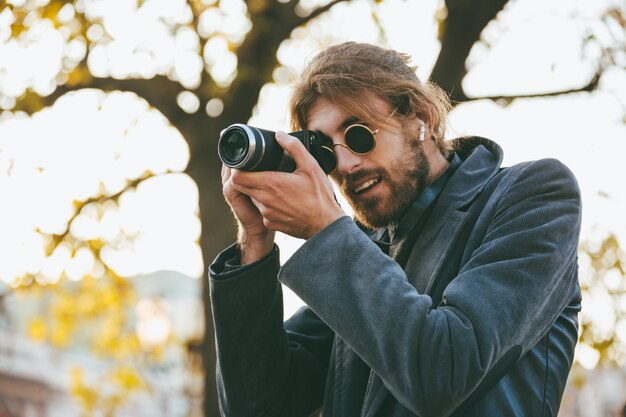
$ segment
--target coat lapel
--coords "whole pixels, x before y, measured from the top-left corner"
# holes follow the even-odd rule
[[[417,289],[421,293],[427,293],[437,276],[462,228],[463,223],[467,217],[467,213],[451,210],[444,216],[438,216],[437,222],[433,223],[429,222],[429,227],[423,230],[423,238],[418,239],[412,250],[409,261],[405,269],[409,280]],[[363,409],[362,417],[375,417],[382,406],[385,399],[390,393],[379,376],[374,374],[370,383]]]
[[[384,385],[382,379],[378,375],[374,374],[371,381],[369,388],[368,394],[365,399],[365,403],[363,408],[364,412],[363,412],[361,417],[374,417],[382,405],[389,392]]]
[[[407,277],[410,283],[417,289],[420,294],[428,294],[436,279],[440,274],[439,272],[448,259],[455,242],[460,234],[467,217],[468,213],[450,209],[445,215],[437,216],[436,221],[429,221],[428,227],[423,230],[421,237],[415,242],[405,269]]]
[[[469,217],[467,210],[478,197],[488,182],[497,174],[503,156],[500,148],[494,143],[482,138],[474,137],[458,139],[453,144],[455,151],[464,160],[460,167],[455,171],[439,198],[425,226],[416,240],[411,251],[405,270],[409,281],[421,294],[430,294],[436,282],[442,275],[442,268],[455,259],[451,254],[455,243],[462,233],[463,228]]]

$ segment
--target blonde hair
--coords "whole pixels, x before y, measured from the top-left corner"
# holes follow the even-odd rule
[[[417,78],[414,67],[408,65],[410,59],[408,55],[373,45],[353,42],[346,42],[325,49],[315,56],[305,69],[293,90],[290,103],[291,126],[293,130],[306,128],[308,111],[316,100],[322,96],[339,106],[352,115],[381,127],[389,127],[389,114],[381,114],[374,98],[381,99],[390,106],[394,117],[403,125],[416,117],[425,122],[440,151],[444,156],[448,156],[448,149],[444,140],[446,117],[451,107],[448,95],[432,82],[422,82]]]

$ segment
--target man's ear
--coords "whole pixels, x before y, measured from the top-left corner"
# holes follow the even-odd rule
[[[429,139],[433,139],[433,133],[435,130],[435,124],[437,123],[436,116],[436,115],[433,109],[430,108],[426,108],[423,117],[422,121],[423,120],[426,126],[426,138]]]

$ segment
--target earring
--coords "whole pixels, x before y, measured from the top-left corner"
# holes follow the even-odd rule
[[[423,121],[421,120],[419,120],[420,127],[419,136],[419,140],[420,142],[424,142],[425,130],[425,125]]]

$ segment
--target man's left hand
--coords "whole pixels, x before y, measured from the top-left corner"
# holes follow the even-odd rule
[[[276,137],[277,142],[285,151],[289,153],[296,163],[296,170],[290,173],[270,171],[258,172],[245,172],[233,170],[231,178],[234,188],[250,197],[259,210],[263,218],[264,225],[269,229],[282,232],[294,237],[308,239],[337,219],[346,215],[335,199],[334,192],[330,181],[317,162],[298,139],[283,132],[277,132]]]

